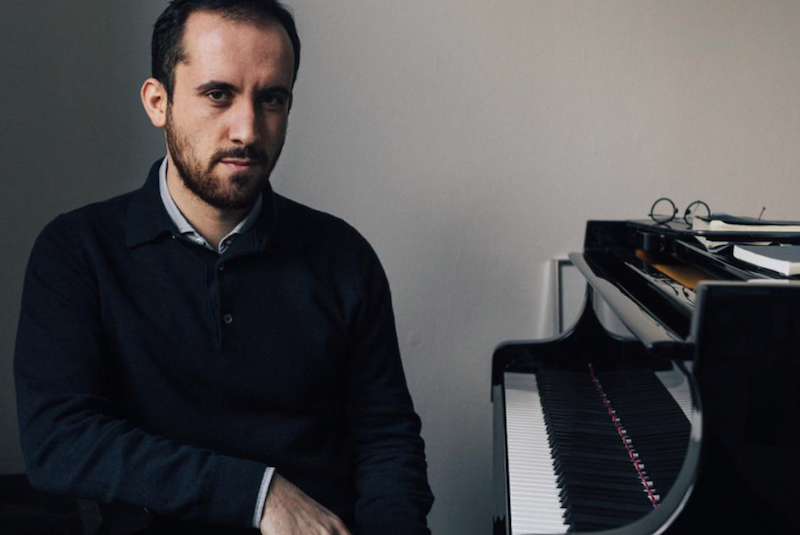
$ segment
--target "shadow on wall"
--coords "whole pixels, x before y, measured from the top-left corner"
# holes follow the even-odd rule
[[[2,236],[13,237],[4,243],[3,282],[0,292],[0,474],[23,471],[17,431],[12,368],[14,341],[24,270],[33,241],[46,223],[62,212],[133,189],[141,184],[152,159],[162,151],[163,141],[152,130],[141,109],[138,96],[139,86],[149,72],[149,46],[151,25],[166,3],[152,1],[131,3],[85,0],[78,2],[47,1],[14,3],[13,9],[4,9],[0,46],[5,81],[0,86],[0,111],[4,128],[0,130],[0,159],[3,163],[3,215],[0,221]]]

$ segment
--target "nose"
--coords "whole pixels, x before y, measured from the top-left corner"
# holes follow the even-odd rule
[[[230,140],[238,145],[249,146],[255,144],[259,138],[258,112],[253,105],[243,101],[229,110],[231,114],[230,120],[229,133]]]

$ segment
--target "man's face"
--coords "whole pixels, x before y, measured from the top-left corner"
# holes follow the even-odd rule
[[[168,105],[166,131],[168,149],[171,160],[187,188],[209,205],[225,210],[246,208],[252,205],[267,182],[281,151],[285,139],[294,72],[294,59],[291,41],[283,28],[276,21],[258,25],[228,20],[216,14],[196,11],[186,22],[183,44],[186,61],[177,64],[172,102]]]

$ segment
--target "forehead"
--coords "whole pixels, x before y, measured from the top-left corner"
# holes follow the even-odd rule
[[[190,83],[200,79],[214,79],[234,83],[238,82],[247,84],[259,81],[271,84],[280,83],[290,86],[293,80],[294,56],[291,42],[285,30],[278,22],[270,20],[256,23],[228,19],[219,14],[201,11],[190,14],[185,26],[182,44],[184,60],[176,66],[176,83],[180,83],[180,77],[188,77]]]

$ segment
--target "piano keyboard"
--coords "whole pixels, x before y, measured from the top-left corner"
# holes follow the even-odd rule
[[[685,397],[686,384],[670,375],[658,377],[648,370],[598,373],[596,379],[587,371],[540,370],[537,374],[506,372],[505,377],[505,394],[509,499],[512,534],[550,534],[607,529],[631,523],[653,509],[672,486],[682,464],[690,430],[689,422],[675,400]],[[665,382],[678,393],[665,388]]]
[[[535,374],[505,373],[507,447],[510,499],[512,534],[534,533],[539,534],[555,534],[566,533],[568,527],[563,518],[564,510],[559,499],[557,479],[553,466]]]

